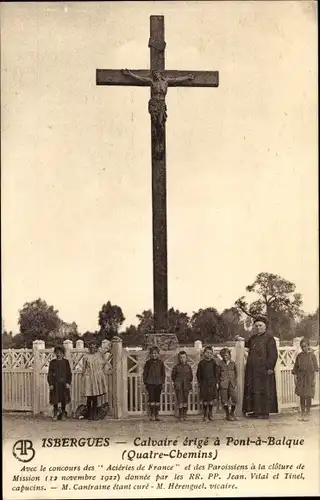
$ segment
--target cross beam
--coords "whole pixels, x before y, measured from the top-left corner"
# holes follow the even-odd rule
[[[215,71],[187,71],[165,70],[164,16],[150,16],[150,37],[149,41],[150,55],[150,70],[138,70],[96,69],[96,84],[112,86],[148,86],[151,90],[151,96],[149,102],[149,112],[151,116],[151,142],[152,164],[152,207],[153,229],[153,288],[155,333],[167,332],[168,328],[168,320],[167,316],[168,308],[167,267],[167,214],[166,191],[166,162],[165,125],[167,116],[165,99],[168,87],[219,87],[219,73]]]
[[[219,73],[216,71],[192,71],[166,70],[163,73],[164,77],[169,79],[168,82],[169,87],[174,87],[179,86],[192,88],[193,87],[218,87],[219,83]],[[149,82],[138,81],[129,76],[124,76],[122,70],[118,70],[96,69],[96,85],[121,86],[150,86]],[[194,80],[190,81],[187,80],[182,82],[170,81],[170,78],[183,77],[183,76],[187,77],[191,72],[194,76]],[[143,77],[150,77],[150,70],[132,70],[133,73]]]

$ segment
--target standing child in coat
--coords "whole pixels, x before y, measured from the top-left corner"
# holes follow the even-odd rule
[[[316,357],[310,346],[308,339],[302,339],[300,343],[302,351],[297,355],[292,373],[295,377],[295,392],[300,398],[301,415],[300,419],[303,421],[308,421],[310,414],[311,403],[315,393],[315,372],[319,372],[318,363]]]
[[[235,362],[231,360],[231,353],[229,349],[223,348],[220,353],[222,360],[219,365],[218,370],[218,378],[220,391],[221,401],[223,406],[226,413],[226,419],[229,421],[236,421],[235,412],[237,401],[236,387],[237,385],[237,371],[236,367]],[[231,411],[229,408],[229,401],[231,404]]]
[[[89,352],[84,358],[83,380],[84,390],[84,395],[87,400],[87,406],[88,420],[95,420],[97,416],[97,407],[98,397],[107,393],[107,381],[105,371],[104,371],[107,361],[98,349],[98,341],[91,341],[89,345]]]
[[[157,346],[155,346],[150,349],[150,358],[146,362],[144,366],[143,375],[143,381],[148,393],[149,408],[149,412],[150,420],[155,420],[159,422],[160,398],[162,387],[165,381],[165,367],[163,361],[161,361],[159,356],[160,352]]]
[[[203,420],[205,421],[207,417],[211,420],[213,420],[212,412],[213,408],[213,403],[217,396],[217,383],[218,369],[216,361],[213,358],[213,350],[211,346],[207,346],[204,351],[204,358],[199,362],[197,370],[197,376],[198,384],[200,388],[200,398],[203,403]]]
[[[56,358],[50,361],[47,379],[50,389],[50,404],[53,405],[53,420],[57,422],[58,416],[58,405],[61,404],[61,420],[66,420],[66,406],[70,401],[70,387],[72,376],[70,365],[68,360],[64,358],[65,350],[63,346],[59,345],[54,348],[54,351]]]
[[[178,355],[178,363],[173,367],[172,374],[172,380],[175,388],[176,398],[179,410],[179,420],[183,419],[186,420],[187,412],[188,400],[188,396],[190,391],[193,378],[192,370],[190,366],[187,362],[187,355],[185,351],[180,351]]]

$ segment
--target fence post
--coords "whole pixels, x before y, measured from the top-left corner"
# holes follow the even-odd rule
[[[63,341],[63,345],[65,349],[65,357],[69,362],[72,374],[72,378],[74,378],[73,375],[73,370],[72,355],[73,343],[71,340],[67,339]],[[73,396],[74,394],[72,390],[70,391],[71,399],[71,400],[69,404],[68,403],[68,408],[67,412],[69,415],[69,411],[71,408],[70,414],[71,414],[74,408],[73,407]]]
[[[295,348],[295,358],[298,355],[301,350],[300,343],[303,337],[295,337],[293,340],[293,345]]]
[[[123,411],[122,415],[124,418],[128,416],[128,363],[127,361],[128,359],[126,354],[123,350],[122,355],[122,397]],[[141,391],[140,393],[139,392],[141,398]]]
[[[236,410],[236,415],[242,415],[242,406],[244,390],[244,384],[245,362],[244,364],[245,358],[245,343],[244,338],[238,337],[236,341],[235,348],[235,360],[237,371],[237,394],[238,402]]]
[[[279,413],[281,410],[282,405],[283,407],[282,387],[281,382],[281,363],[279,355],[280,341],[278,337],[274,337],[274,338],[276,345],[278,356],[276,364],[274,369],[276,386],[276,390],[278,402],[278,407]]]
[[[78,350],[84,349],[84,341],[80,339],[79,338],[76,342],[76,349],[80,349]]]
[[[40,350],[44,349],[45,345],[44,341],[36,340],[33,343],[33,353],[34,357],[33,368],[33,386],[32,405],[33,415],[39,414],[41,410],[41,401],[40,397],[41,389],[41,378],[40,380],[41,365]]]
[[[63,341],[63,345],[65,349],[65,356],[70,362],[71,358],[71,350],[73,349],[73,345],[72,341],[67,339]]]
[[[197,358],[197,362],[201,361],[200,360],[202,347],[202,341],[200,340],[196,340],[194,343],[194,347],[196,351]]]
[[[113,381],[112,385],[113,387],[113,400],[114,418],[118,419],[122,418],[123,414],[123,403],[124,397],[127,397],[127,394],[123,395],[122,385],[123,387],[122,370],[122,339],[116,335],[112,340],[113,367],[112,365]]]

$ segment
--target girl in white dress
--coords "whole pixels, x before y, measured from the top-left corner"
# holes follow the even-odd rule
[[[84,358],[83,382],[84,388],[84,394],[87,399],[88,419],[93,421],[96,417],[98,397],[107,393],[107,380],[105,371],[105,367],[107,360],[98,349],[98,342],[92,340],[89,345],[89,352]]]

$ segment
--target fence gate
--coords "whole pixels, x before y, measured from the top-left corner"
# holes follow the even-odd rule
[[[33,387],[34,359],[34,355],[33,350],[27,349],[21,349],[17,350],[10,349],[2,351],[2,376],[3,380],[2,385],[2,406],[4,410],[21,411],[32,411],[34,402],[33,399],[34,394]]]

